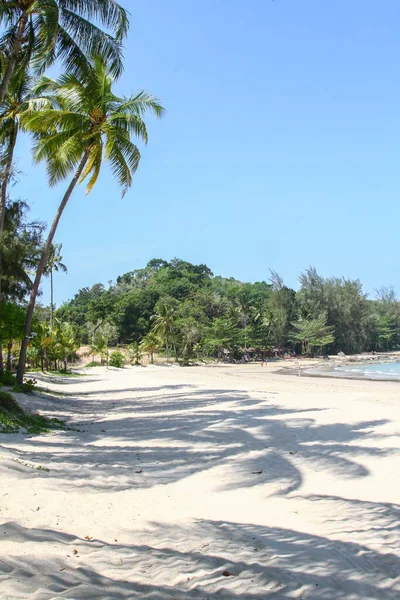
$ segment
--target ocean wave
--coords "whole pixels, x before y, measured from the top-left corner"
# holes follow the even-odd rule
[[[344,366],[335,367],[334,370],[339,373],[344,373],[364,375],[366,377],[391,377],[400,379],[400,363],[377,363],[372,364],[368,364],[353,366],[346,365]]]

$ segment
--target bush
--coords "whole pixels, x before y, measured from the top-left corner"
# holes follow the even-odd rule
[[[96,361],[92,361],[88,363],[85,367],[88,368],[93,367],[97,367],[102,366],[100,362]]]
[[[16,377],[9,370],[5,370],[3,375],[0,375],[0,383],[1,383],[6,386],[13,386],[16,382]]]
[[[15,399],[14,398],[11,394],[6,392],[0,391],[0,408],[1,408],[9,412],[13,412],[18,413],[22,412],[22,410]]]
[[[115,351],[113,352],[112,352],[110,357],[109,364],[111,366],[119,368],[123,368],[125,363],[125,358],[124,356],[121,352]]]
[[[25,393],[29,394],[32,393],[37,383],[37,379],[26,379],[22,385],[15,384],[12,389],[15,392]]]

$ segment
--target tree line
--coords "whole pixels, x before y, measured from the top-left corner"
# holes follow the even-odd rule
[[[9,368],[13,363],[13,349],[18,339],[19,354],[17,376],[18,384],[22,385],[28,351],[35,345],[35,308],[43,276],[57,268],[57,247],[54,241],[60,219],[77,185],[86,182],[86,193],[90,193],[95,186],[103,163],[107,162],[124,196],[130,187],[141,158],[139,149],[132,139],[137,138],[145,144],[148,139],[145,116],[150,113],[160,118],[164,110],[156,97],[143,91],[124,97],[113,93],[114,81],[123,75],[123,43],[129,28],[128,12],[115,0],[5,0],[0,3],[0,184],[0,376],[4,369],[3,350],[7,353],[6,361]],[[45,237],[46,226],[29,222],[24,220],[28,203],[10,199],[9,188],[18,173],[15,156],[21,136],[29,134],[34,162],[46,166],[49,187],[67,179],[68,183]],[[51,314],[50,328],[54,339],[62,340],[69,324],[56,325]],[[47,76],[49,68],[56,66],[57,78]]]
[[[195,358],[217,357],[223,359],[239,359],[246,354],[263,357],[285,352],[308,355],[343,352],[349,354],[365,351],[386,351],[400,348],[400,304],[391,288],[382,288],[376,291],[376,299],[369,299],[358,280],[334,277],[324,278],[311,266],[300,275],[298,291],[286,286],[282,278],[272,270],[266,281],[247,283],[214,275],[205,264],[195,265],[180,259],[169,260],[153,259],[143,268],[126,273],[106,288],[102,283],[79,290],[72,300],[63,304],[56,312],[57,320],[73,324],[80,343],[95,345],[96,338],[104,343],[104,331],[108,328],[108,343],[127,345],[152,357],[156,351],[164,353],[167,360],[173,358],[185,363]]]

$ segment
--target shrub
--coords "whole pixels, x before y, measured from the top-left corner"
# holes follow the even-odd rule
[[[125,358],[124,356],[121,352],[115,351],[113,352],[112,352],[110,357],[109,364],[111,366],[119,368],[123,368],[125,363]]]
[[[15,392],[25,393],[29,394],[32,393],[37,383],[37,379],[26,379],[22,385],[15,384],[12,389]]]
[[[16,382],[16,377],[14,376],[13,375],[11,371],[7,370],[5,370],[3,375],[0,376],[0,381],[3,385],[12,387]]]
[[[1,408],[9,412],[13,412],[18,413],[22,412],[22,410],[15,399],[14,398],[11,394],[6,392],[0,391],[0,408]]]
[[[102,366],[100,362],[96,361],[93,361],[89,362],[86,366],[86,368],[95,367],[97,367]]]

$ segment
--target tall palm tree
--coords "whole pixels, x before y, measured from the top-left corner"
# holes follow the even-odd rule
[[[50,327],[53,328],[54,297],[54,293],[53,272],[57,272],[62,271],[67,274],[67,267],[62,261],[63,258],[61,253],[62,249],[62,243],[59,244],[51,244],[47,260],[45,267],[44,274],[50,276],[51,299],[50,308]]]
[[[120,6],[116,0],[0,0],[0,26],[5,30],[0,40],[0,48],[5,65],[0,88],[0,103],[4,98],[18,62],[23,61],[26,68],[32,58],[34,67],[42,70],[59,58],[69,71],[81,68],[86,56],[101,53],[106,59],[112,73],[116,75],[121,71],[121,43],[129,27],[127,11]],[[111,31],[112,35],[102,30],[101,26]]]
[[[148,138],[146,125],[143,118],[148,111],[159,117],[163,114],[163,108],[155,97],[143,91],[128,98],[115,96],[112,91],[113,80],[104,58],[98,55],[93,58],[91,68],[82,80],[71,74],[63,76],[56,82],[46,79],[42,86],[57,107],[40,111],[32,110],[21,117],[22,126],[34,136],[34,158],[37,163],[45,160],[50,184],[54,185],[63,180],[73,172],[73,177],[60,204],[49,232],[33,285],[28,306],[24,340],[21,345],[20,359],[18,369],[18,380],[22,383],[27,349],[36,299],[49,252],[62,214],[77,184],[89,178],[86,189],[88,195],[97,182],[103,161],[109,162],[113,173],[122,190],[123,197],[132,184],[132,177],[140,163],[140,150],[130,139],[134,135],[146,143]]]

